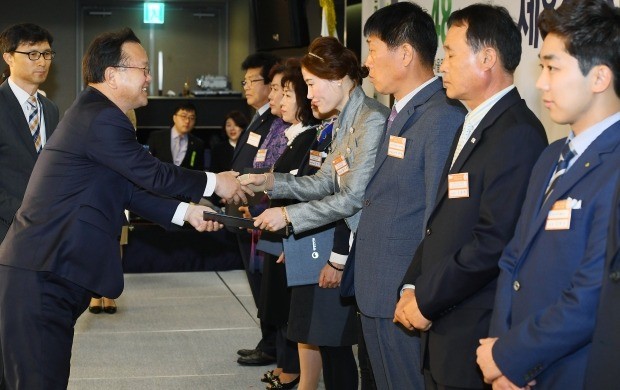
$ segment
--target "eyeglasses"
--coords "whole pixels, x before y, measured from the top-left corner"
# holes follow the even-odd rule
[[[112,67],[118,68],[135,69],[139,69],[143,71],[144,72],[144,76],[147,77],[149,74],[150,76],[150,69],[148,66],[144,67],[129,66],[125,66],[118,65]]]
[[[196,120],[196,116],[190,115],[175,114],[175,116],[182,118],[184,120],[188,120],[192,121]]]
[[[35,61],[39,60],[42,55],[45,60],[52,60],[55,56],[56,53],[53,51],[44,51],[46,52],[33,51],[27,52],[14,50],[13,52],[27,55],[28,57],[31,61]]]
[[[241,85],[244,87],[247,85],[251,88],[254,82],[263,81],[265,80],[263,79],[256,79],[254,80],[245,80],[241,81]]]

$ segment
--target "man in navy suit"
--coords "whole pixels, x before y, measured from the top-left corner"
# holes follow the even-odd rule
[[[248,126],[239,137],[233,155],[231,166],[234,171],[241,172],[248,168],[252,168],[254,159],[260,145],[269,132],[272,124],[276,117],[271,112],[268,99],[271,80],[269,76],[272,67],[280,62],[279,58],[269,53],[256,53],[248,56],[242,64],[242,69],[246,72],[242,83],[247,103],[256,110],[256,114]],[[275,362],[275,353],[276,327],[260,322],[262,337],[255,348],[238,350],[238,363],[244,365],[265,365]],[[253,298],[256,304],[258,304],[262,276],[260,270],[250,268],[251,235],[243,230],[237,230],[237,237],[241,255]]]
[[[204,154],[205,148],[203,140],[191,134],[196,122],[196,109],[194,105],[190,103],[184,103],[175,108],[173,116],[173,127],[169,129],[154,132],[150,134],[147,143],[151,154],[162,161],[166,162],[189,169],[204,170]]]
[[[451,144],[466,112],[459,102],[448,99],[442,86],[442,80],[434,75],[433,68],[437,47],[437,36],[432,18],[417,5],[409,2],[401,2],[379,9],[369,18],[364,27],[370,53],[365,62],[370,72],[369,76],[377,91],[383,94],[393,94],[396,100],[375,159],[374,170],[365,191],[362,212],[355,240],[355,249],[347,261],[355,261],[355,294],[361,317],[363,334],[378,389],[419,389],[424,387],[420,367],[420,339],[418,334],[393,323],[394,297],[413,254],[423,236],[423,228],[434,205],[442,170],[446,162]]]
[[[489,338],[481,340],[477,359],[486,381],[495,387],[510,386],[524,387],[536,381],[536,388],[553,389],[581,389],[584,385],[586,367],[591,349],[601,289],[607,244],[609,217],[614,207],[613,194],[618,182],[620,162],[620,23],[620,10],[604,0],[565,0],[557,10],[544,10],[539,19],[539,27],[544,40],[540,53],[542,71],[536,84],[542,95],[542,100],[554,122],[571,126],[569,136],[550,145],[541,156],[534,168],[515,234],[499,260],[500,272]],[[616,371],[618,362],[614,361],[608,368]],[[604,388],[618,388],[615,381]]]
[[[517,26],[505,8],[482,4],[474,4],[452,13],[448,21],[449,28],[444,43],[446,56],[440,68],[448,97],[461,100],[470,111],[454,141],[441,178],[435,206],[428,219],[423,240],[418,247],[402,282],[405,286],[395,312],[395,319],[407,327],[421,330],[422,360],[426,389],[481,389],[486,386],[474,359],[479,338],[487,336],[499,269],[497,263],[504,247],[512,237],[532,168],[547,142],[543,126],[521,98],[513,83],[515,70],[521,59],[521,36]]]
[[[26,23],[12,26],[0,33],[0,51],[10,70],[10,76],[0,87],[0,244],[4,238],[16,212],[20,205],[31,173],[40,151],[45,145],[58,123],[59,115],[57,106],[43,95],[37,92],[40,85],[46,80],[54,55],[51,46],[53,38],[49,32],[37,25]],[[38,127],[34,129],[34,135],[29,126],[29,116],[35,109],[27,100],[31,96],[36,97],[36,108],[35,118],[39,118]],[[38,145],[35,140],[35,135],[38,136]]]
[[[102,34],[95,39],[87,50],[83,62],[84,81],[87,86],[68,110],[41,154],[35,166],[22,203],[0,249],[0,334],[7,389],[65,389],[68,382],[74,324],[93,294],[114,298],[119,296],[123,288],[123,276],[117,238],[124,220],[123,210],[128,209],[166,227],[187,221],[200,231],[217,229],[222,226],[203,221],[202,213],[209,208],[177,201],[172,198],[196,202],[202,197],[215,192],[227,199],[246,200],[234,173],[215,174],[189,170],[161,162],[152,156],[137,142],[134,128],[124,112],[147,104],[147,90],[151,79],[146,52],[132,31],[126,28],[118,32]]]

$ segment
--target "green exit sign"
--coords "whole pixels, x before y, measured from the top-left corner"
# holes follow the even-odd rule
[[[144,2],[144,23],[151,24],[164,24],[164,11],[165,5],[164,3],[150,2]]]

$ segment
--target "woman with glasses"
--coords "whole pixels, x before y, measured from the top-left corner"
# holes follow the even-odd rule
[[[290,224],[296,234],[344,219],[348,227],[354,232],[359,220],[365,188],[372,172],[378,144],[382,136],[389,109],[365,95],[361,87],[362,78],[367,75],[367,70],[361,67],[354,53],[345,47],[333,37],[322,37],[314,40],[309,48],[309,53],[302,58],[302,72],[308,87],[308,97],[321,114],[336,110],[340,113],[335,123],[331,151],[315,175],[301,177],[280,173],[265,175],[244,175],[241,183],[255,185],[257,190],[267,189],[271,198],[293,198],[309,202],[291,205],[284,208],[270,208],[256,218],[255,226],[274,231],[281,229]],[[328,262],[316,277],[317,283],[303,292],[305,305],[296,305],[296,292],[294,288],[288,337],[301,343],[318,345],[321,352],[326,389],[357,389],[358,381],[357,369],[351,348],[357,341],[355,329],[355,307],[341,302],[338,288],[347,256],[332,254]],[[297,323],[292,311],[303,312],[304,308],[308,311],[303,318],[304,323]],[[304,373],[303,355],[300,354],[303,377]]]

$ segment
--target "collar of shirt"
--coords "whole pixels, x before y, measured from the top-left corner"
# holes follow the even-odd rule
[[[266,104],[259,108],[257,111],[260,117],[261,116],[271,107],[269,107],[269,103],[266,103]]]
[[[617,112],[592,126],[576,136],[574,134],[572,130],[569,133],[567,142],[571,142],[572,149],[575,153],[575,157],[570,161],[568,166],[570,167],[580,155],[584,153],[591,143],[595,141],[604,131],[620,120],[620,112]]]
[[[479,124],[482,120],[499,100],[503,97],[513,89],[515,88],[514,83],[508,87],[498,92],[486,100],[473,110],[469,111],[465,118],[464,123],[470,125],[472,130],[476,129]]]
[[[396,102],[394,104],[395,107],[397,112],[400,112],[411,99],[419,92],[424,88],[433,82],[438,79],[438,76],[434,76],[434,77],[425,82]]]
[[[18,101],[20,105],[20,106],[24,107],[26,102],[30,96],[27,92],[22,89],[16,84],[14,83],[10,77],[8,79],[9,86],[13,92]],[[38,96],[34,96],[37,97],[37,103],[38,101]]]
[[[180,134],[174,126],[173,126],[171,130],[171,140],[175,140],[178,138],[180,138],[181,143],[185,141],[188,137],[187,134]]]

